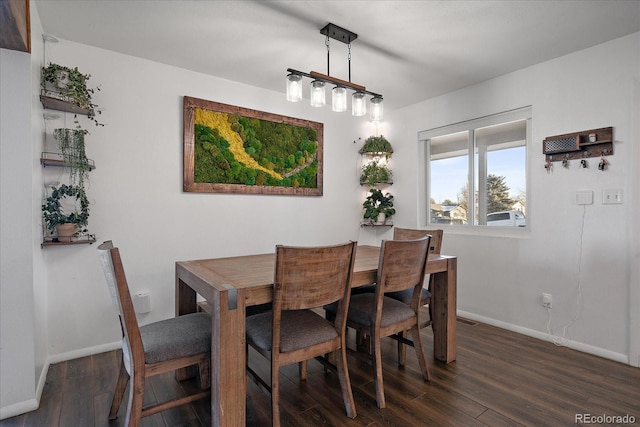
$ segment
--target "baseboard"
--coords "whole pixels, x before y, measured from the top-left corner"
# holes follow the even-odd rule
[[[547,333],[527,328],[467,312],[458,310],[457,312],[458,316],[462,317],[493,326],[549,342],[555,342],[554,337]],[[575,341],[568,341],[567,345],[562,346],[621,363],[629,365],[630,363],[629,356]]]
[[[39,405],[39,400],[34,398],[28,400],[4,407],[0,408],[0,420],[2,420],[26,413],[38,409]]]
[[[118,341],[114,342],[91,347],[84,348],[72,351],[49,356],[47,360],[48,364],[52,364],[62,362],[96,354],[102,353],[114,350],[120,349],[122,345],[122,341]]]
[[[59,354],[48,357],[43,368],[37,383],[36,392],[36,398],[28,400],[4,407],[0,408],[0,420],[2,420],[33,411],[38,409],[41,396],[45,385],[49,367],[53,364],[91,355],[110,351],[120,349],[122,345],[121,341],[114,342],[92,347],[85,348],[69,352]]]

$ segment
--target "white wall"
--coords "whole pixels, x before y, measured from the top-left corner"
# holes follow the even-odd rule
[[[101,86],[93,101],[106,109],[99,119],[108,125],[97,128],[88,121],[87,151],[98,167],[90,175],[88,193],[92,203],[89,227],[99,240],[113,239],[122,252],[132,292],[150,291],[154,311],[139,318],[143,324],[174,315],[174,261],[272,251],[275,244],[321,244],[357,239],[362,243],[376,242],[392,231],[358,227],[364,190],[358,185],[358,145],[352,141],[374,134],[373,127],[348,115],[285,102],[284,95],[136,58],[62,40],[57,45],[47,44],[46,60],[76,67],[92,75],[90,83]],[[557,329],[570,318],[576,297],[577,256],[582,210],[570,202],[573,190],[595,189],[595,204],[586,208],[581,284],[585,295],[582,316],[568,331],[578,348],[622,361],[638,351],[628,319],[638,317],[638,302],[629,303],[629,295],[639,295],[638,284],[633,282],[632,259],[638,260],[638,242],[626,234],[633,223],[637,231],[638,193],[631,172],[638,163],[637,124],[633,124],[633,109],[638,113],[638,34],[545,63],[391,113],[379,130],[393,143],[394,192],[398,210],[393,222],[404,227],[422,224],[417,217],[417,131],[527,105],[533,105],[533,144],[528,155],[531,172],[530,207],[531,232],[521,239],[447,229],[443,250],[459,256],[459,308],[465,315],[544,338],[547,314],[537,304],[541,291],[554,293],[552,326]],[[1,417],[32,402],[48,364],[117,347],[120,333],[95,253],[95,244],[40,249],[39,201],[42,197],[42,182],[56,172],[43,172],[37,160],[43,147],[42,128],[49,134],[69,117],[57,123],[40,123],[41,105],[29,86],[38,79],[36,70],[29,81],[21,73],[38,64],[39,58],[24,59],[18,53],[2,51],[2,268]],[[305,197],[182,193],[182,99],[184,95],[323,122],[325,155],[324,197]],[[557,169],[553,176],[544,173],[541,141],[545,136],[614,125],[616,142],[609,172],[601,173],[593,166],[586,171]],[[601,206],[600,192],[605,188],[623,188],[626,202],[620,206]],[[12,105],[21,108],[18,119],[5,107],[7,90],[19,82]],[[33,136],[32,147],[13,145],[15,139]],[[17,181],[25,185],[11,199],[11,184]],[[6,199],[20,208],[8,211]],[[7,218],[17,219],[17,226],[5,224]]]
[[[0,49],[0,91],[1,95],[0,118],[0,212],[0,337],[0,376],[2,383],[0,390],[0,417],[4,416],[5,411],[24,412],[37,406],[35,391],[34,309],[32,223],[30,213],[36,210],[32,203],[32,153],[30,129],[31,111],[30,57],[27,53]]]
[[[632,96],[640,74],[639,56],[640,34],[636,34],[534,66],[418,104],[390,114],[388,137],[395,147],[394,162],[404,165],[407,176],[396,176],[393,189],[400,209],[394,223],[410,226],[424,225],[424,218],[418,218],[417,193],[425,188],[418,185],[416,172],[417,132],[529,105],[533,107],[532,142],[528,151],[530,186],[527,210],[530,232],[498,236],[495,230],[469,231],[459,227],[446,227],[442,251],[459,256],[458,308],[462,315],[547,339],[547,313],[540,305],[541,292],[552,292],[554,299],[551,320],[552,333],[561,336],[564,327],[578,312],[578,318],[566,331],[567,345],[637,366],[637,348],[638,325],[630,329],[630,316],[637,318],[640,302],[628,295],[638,295],[638,283],[629,277],[638,256],[638,233],[630,234],[628,230],[637,228],[638,196],[637,181],[633,179],[640,159],[636,147],[640,140],[634,120],[638,112],[637,97]],[[590,159],[589,169],[578,169],[576,164],[566,171],[557,162],[553,174],[546,174],[541,142],[547,136],[609,126],[614,126],[614,155],[609,157],[610,166],[605,173],[597,170],[598,158]],[[622,188],[625,196],[623,205],[602,205],[602,189]],[[572,196],[576,190],[594,190],[594,204],[586,206],[582,231],[583,206],[574,205]],[[580,287],[584,298],[575,311]],[[634,337],[635,349],[629,349]],[[583,259],[578,267],[580,251]]]
[[[89,228],[100,240],[111,239],[120,247],[132,292],[150,291],[153,311],[140,319],[143,324],[168,317],[174,314],[174,264],[182,260],[273,251],[276,244],[326,244],[359,239],[360,191],[354,170],[358,147],[352,140],[365,136],[364,120],[355,120],[349,115],[332,113],[330,108],[312,109],[307,103],[293,104],[286,102],[282,93],[271,92],[121,54],[60,40],[57,44],[47,44],[47,61],[76,66],[83,72],[91,74],[90,84],[99,84],[102,90],[94,95],[94,102],[107,110],[97,118],[107,125],[99,128],[86,121],[90,133],[86,139],[88,156],[96,161],[96,170],[90,173],[88,191],[91,202]],[[324,122],[324,197],[311,197],[186,193],[182,192],[182,123],[182,99],[184,95]],[[48,260],[49,356],[55,361],[103,349],[119,340],[120,330],[112,308],[93,245],[46,248]],[[57,126],[47,123],[47,133]]]

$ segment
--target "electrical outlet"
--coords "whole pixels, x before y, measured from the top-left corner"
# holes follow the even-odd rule
[[[546,293],[542,293],[542,306],[546,308],[552,308],[552,294]]]

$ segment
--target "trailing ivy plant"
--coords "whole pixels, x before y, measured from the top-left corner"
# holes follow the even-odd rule
[[[364,212],[363,216],[365,220],[369,220],[372,222],[376,222],[380,214],[384,214],[387,219],[392,217],[397,212],[393,206],[393,202],[394,196],[389,193],[383,194],[381,190],[375,188],[370,190],[370,194],[365,200],[363,204]]]
[[[48,229],[51,233],[55,232],[56,225],[67,223],[71,223],[75,224],[79,227],[81,232],[87,232],[86,227],[88,223],[89,211],[89,203],[84,188],[63,184],[58,187],[51,186],[52,193],[46,200],[42,207],[43,217]],[[80,207],[69,213],[65,213],[61,205],[61,200],[67,197],[71,197],[76,198],[79,203]]]
[[[88,118],[92,120],[98,126],[104,126],[104,124],[99,123],[95,117],[97,105],[92,103],[92,96],[96,90],[100,91],[100,87],[92,88],[87,88],[87,82],[91,76],[90,74],[82,74],[77,67],[71,68],[52,63],[47,66],[42,68],[41,85],[42,90],[47,91],[47,83],[51,84],[61,96],[81,108],[88,109]],[[102,113],[98,109],[98,114]]]
[[[362,172],[360,178],[360,183],[364,185],[370,186],[374,186],[383,183],[392,183],[392,171],[384,164],[382,164],[376,160],[366,163],[362,168]]]
[[[90,164],[85,151],[85,144],[84,137],[88,134],[87,130],[79,128],[73,129],[64,128],[54,129],[54,139],[57,140],[62,157],[64,166],[69,168],[69,180],[70,184],[75,185],[84,189],[84,183],[90,169]]]

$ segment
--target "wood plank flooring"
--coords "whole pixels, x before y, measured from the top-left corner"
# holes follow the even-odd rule
[[[387,408],[377,409],[369,362],[350,354],[348,361],[358,416],[352,420],[346,417],[337,376],[324,370],[318,362],[310,360],[308,381],[299,381],[297,367],[293,365],[282,369],[281,409],[283,426],[563,426],[589,424],[576,422],[576,414],[620,416],[630,415],[640,424],[640,369],[575,351],[549,343],[490,326],[458,321],[458,360],[448,366],[432,360],[432,336],[429,328],[422,332],[430,363],[432,382],[422,381],[414,350],[408,349],[406,368],[397,367],[395,355],[395,342],[389,339],[384,340],[384,377]],[[124,404],[116,421],[108,422],[107,416],[119,366],[120,352],[112,351],[50,366],[39,410],[1,421],[0,426],[123,426]],[[210,411],[208,401],[203,400],[142,419],[142,426],[210,426]],[[247,426],[265,426],[271,424],[270,397],[249,380],[247,402]],[[193,380],[177,383],[171,373],[151,379],[145,398],[149,402],[183,393],[196,387]],[[249,361],[260,374],[268,378],[269,363],[253,351]]]

